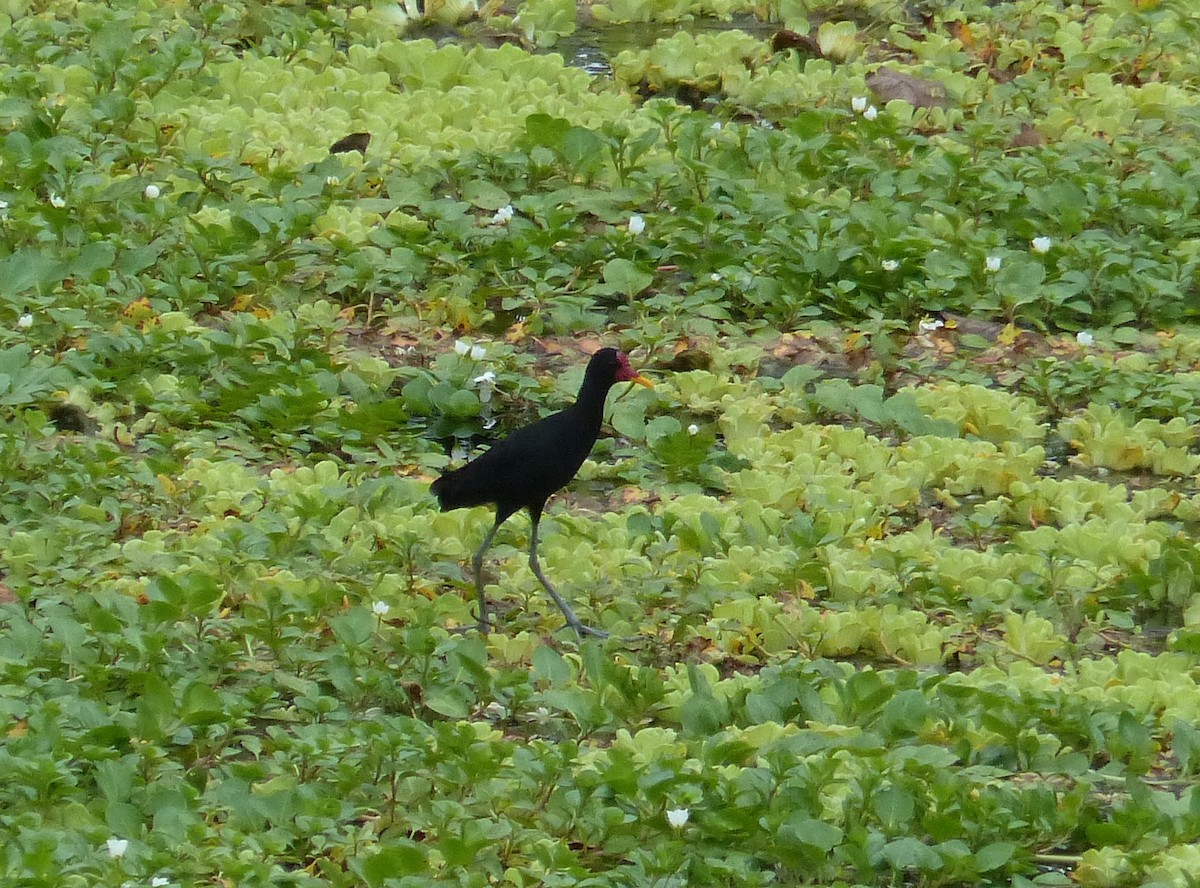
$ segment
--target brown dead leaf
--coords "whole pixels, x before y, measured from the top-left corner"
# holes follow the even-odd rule
[[[771,43],[771,50],[773,54],[794,48],[803,54],[820,57],[821,53],[819,45],[816,39],[809,35],[786,29],[781,29],[772,36]]]
[[[24,719],[18,719],[8,731],[7,736],[14,739],[24,737],[28,732],[28,722]]]
[[[650,506],[660,501],[660,497],[656,494],[634,485],[622,488],[616,492],[614,499],[620,506],[639,505]]]
[[[687,372],[693,370],[708,370],[712,365],[712,357],[710,353],[702,349],[687,347],[681,349],[677,347],[671,359],[657,362],[653,365],[656,369],[667,370],[675,372]]]
[[[1033,147],[1040,147],[1046,144],[1046,140],[1037,129],[1028,123],[1023,122],[1020,126],[1019,132],[1012,140],[1010,144],[1012,148]]]
[[[396,349],[405,349],[417,347],[421,341],[415,336],[404,333],[392,335],[390,342],[391,346]]]
[[[516,322],[509,326],[505,331],[503,335],[504,341],[514,345],[522,342],[529,336],[529,322],[526,318]]]
[[[936,81],[921,78],[887,67],[882,67],[866,77],[867,86],[885,103],[894,99],[906,101],[915,108],[947,107],[948,103],[944,86]]]
[[[329,152],[332,154],[353,152],[358,151],[365,157],[366,151],[371,140],[371,134],[367,132],[357,132],[348,135],[338,140],[330,147]]]
[[[782,364],[792,365],[801,364],[813,366],[826,366],[832,364],[844,367],[845,361],[842,355],[831,352],[830,348],[822,343],[810,333],[806,332],[783,333],[775,345],[769,347],[770,354]]]
[[[964,49],[969,51],[974,49],[976,44],[975,36],[969,23],[958,21],[949,22],[949,29],[952,35],[963,45]]]
[[[946,323],[946,327],[955,329],[958,333],[968,335],[976,335],[989,340],[995,340],[1004,328],[1004,324],[1002,322],[951,313],[943,311],[942,316]]]
[[[13,591],[2,581],[0,581],[0,604],[16,603],[18,599]]]

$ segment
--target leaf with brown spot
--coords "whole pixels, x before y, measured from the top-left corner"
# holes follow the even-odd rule
[[[145,321],[155,316],[153,308],[148,298],[143,296],[127,304],[123,310],[123,315],[136,321]]]

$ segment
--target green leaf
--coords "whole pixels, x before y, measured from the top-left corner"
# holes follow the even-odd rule
[[[417,843],[405,838],[392,838],[375,853],[356,858],[357,868],[370,888],[382,888],[386,883],[400,877],[425,873],[428,867],[425,852]]]
[[[812,846],[826,852],[831,851],[843,842],[844,834],[842,829],[826,822],[808,817],[797,817],[788,820],[781,830],[781,835],[785,835],[788,840]]]
[[[904,837],[887,843],[882,849],[881,856],[888,865],[896,869],[911,869],[926,873],[935,872],[942,868],[942,859],[938,853],[916,838]]]
[[[620,258],[610,260],[604,264],[602,272],[605,282],[617,292],[621,293],[631,299],[650,286],[654,279],[652,274],[642,271],[631,261]]]
[[[570,667],[560,654],[552,648],[542,644],[534,650],[532,658],[533,676],[535,680],[547,683],[554,686],[564,686],[571,680],[572,672]]]
[[[376,626],[376,619],[370,611],[363,607],[355,607],[329,620],[329,628],[340,643],[350,649],[365,647],[370,641]]]
[[[61,281],[64,275],[62,263],[45,250],[21,249],[0,260],[0,280],[4,281],[5,290],[9,293],[16,294],[31,288],[39,289],[56,285]]]
[[[472,180],[467,182],[462,186],[461,195],[463,199],[480,208],[493,211],[510,203],[510,197],[506,191],[492,183],[484,180]]]
[[[91,279],[97,272],[111,268],[116,258],[116,248],[110,241],[98,241],[86,245],[69,265],[67,269],[67,274],[86,280]]]
[[[600,136],[586,128],[575,126],[568,131],[563,140],[561,148],[566,164],[578,175],[591,175],[604,166],[604,143]]]
[[[218,723],[224,719],[224,706],[220,697],[211,687],[201,681],[193,681],[186,686],[181,701],[181,716],[188,725],[200,725]]]
[[[1013,843],[1005,842],[996,842],[986,846],[975,853],[976,866],[979,872],[987,872],[1002,867],[1011,860],[1016,848]]]
[[[570,121],[541,113],[527,115],[525,122],[525,130],[533,145],[541,145],[558,151],[572,127]]]
[[[433,689],[427,690],[424,696],[424,703],[430,709],[449,718],[466,718],[470,713],[470,698],[463,688],[452,686],[442,686]]]
[[[880,819],[886,829],[890,832],[894,832],[903,828],[911,819],[915,810],[915,800],[913,794],[905,789],[893,786],[885,788],[875,793],[872,799],[872,808]]]

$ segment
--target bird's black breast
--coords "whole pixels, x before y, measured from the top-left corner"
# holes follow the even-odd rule
[[[460,469],[447,473],[433,483],[431,490],[438,497],[442,510],[495,503],[501,511],[511,512],[523,507],[541,507],[552,494],[570,482],[590,452],[599,431],[599,421],[569,408],[536,423],[518,430]]]

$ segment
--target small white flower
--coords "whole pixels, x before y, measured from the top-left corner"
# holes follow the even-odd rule
[[[26,312],[19,316],[16,325],[19,330],[29,330],[33,325],[34,319],[32,313]]]
[[[898,260],[888,259],[882,261],[881,266],[885,272],[893,272],[899,269],[899,264]]]
[[[720,273],[715,272],[710,275],[710,280],[715,283],[721,281],[722,277]]]
[[[386,602],[380,601],[375,601],[372,606],[372,611],[376,616],[383,617],[389,613],[390,607]]]
[[[486,372],[474,378],[473,383],[480,387],[479,398],[487,412],[495,389],[496,377],[495,373],[491,371]],[[491,418],[486,415],[485,418]]]
[[[1034,253],[1043,254],[1047,253],[1051,249],[1052,241],[1050,237],[1042,236],[1031,239],[1031,247]]]
[[[646,226],[644,217],[640,215],[635,214],[630,217],[628,224],[628,231],[635,236],[640,235],[644,232]]]
[[[475,345],[470,348],[470,358],[475,361],[480,361],[484,359],[486,355],[486,350],[483,346]]]
[[[866,96],[854,96],[851,101],[852,110],[856,113],[864,113],[868,106],[868,101]]]
[[[157,185],[152,183],[147,185],[144,190],[144,196],[149,200],[157,200],[161,195],[161,188]]]
[[[878,117],[878,109],[873,105],[869,105],[863,113],[864,120],[873,121]]]
[[[666,813],[666,817],[669,825],[674,828],[679,829],[686,825],[689,820],[690,812],[688,808],[669,809]]]
[[[722,128],[722,124],[720,121],[716,121],[711,125],[710,129],[715,132],[719,132]]]
[[[921,333],[930,333],[945,326],[944,321],[940,319],[925,319],[919,322],[919,329]]]
[[[467,356],[471,351],[471,344],[463,340],[460,339],[455,341],[454,349],[456,354],[460,356]]]
[[[1087,331],[1079,331],[1076,336],[1077,343],[1081,346],[1086,347],[1092,346],[1095,342],[1093,334]]]
[[[498,209],[491,220],[493,225],[505,225],[514,217],[514,209],[510,203]]]
[[[494,417],[490,417],[481,425],[485,430],[489,430],[495,427],[498,423],[498,419]]]
[[[331,176],[326,177],[325,182],[327,186],[334,187],[340,186],[341,182],[339,177],[331,175]]]
[[[57,193],[51,192],[49,196],[49,203],[56,208],[62,208],[66,206],[66,202],[64,198],[60,197]]]
[[[998,272],[1002,264],[1002,258],[999,256],[987,256],[985,262],[985,267],[987,272],[992,273]]]
[[[106,843],[108,853],[113,859],[118,859],[124,856],[128,848],[129,843],[127,839],[109,838]]]
[[[160,876],[152,877],[150,884],[152,888],[164,888],[170,884],[170,880],[168,878]]]
[[[4,200],[0,200],[0,218],[6,216],[9,206],[8,202]]]
[[[694,436],[698,434],[701,428],[696,424],[692,423],[687,427],[687,431],[689,435]]]

